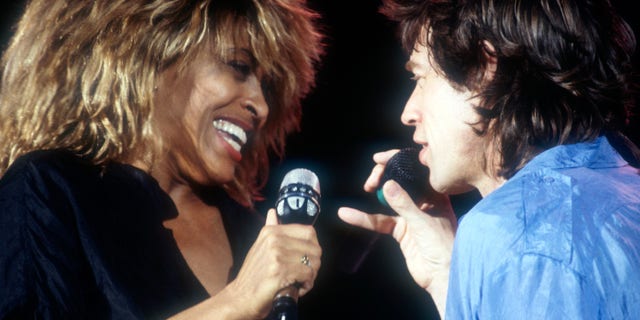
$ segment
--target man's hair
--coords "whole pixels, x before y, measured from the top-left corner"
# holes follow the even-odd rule
[[[33,0],[27,6],[8,48],[2,58],[2,79],[0,97],[0,176],[18,156],[37,149],[68,149],[98,165],[113,161],[128,162],[141,157],[151,166],[159,149],[157,129],[152,124],[154,86],[159,72],[176,63],[185,64],[202,50],[213,50],[215,55],[222,58],[235,41],[248,38],[251,52],[264,72],[263,88],[270,110],[264,131],[256,136],[236,173],[235,182],[225,187],[245,204],[249,204],[266,182],[270,152],[282,158],[287,134],[299,129],[302,99],[314,85],[317,65],[323,52],[323,38],[317,22],[320,15],[306,7],[305,0],[200,0],[100,0],[86,1],[64,0]]]
[[[631,80],[632,65],[631,56],[635,48],[635,38],[630,28],[606,0],[479,0],[475,1],[453,0],[385,0],[380,11],[392,20],[399,22],[399,35],[405,50],[411,51],[416,43],[426,45],[430,50],[437,67],[456,88],[479,91],[480,103],[476,109],[482,117],[483,128],[477,134],[488,134],[500,153],[501,169],[497,174],[509,178],[538,153],[556,145],[588,141],[610,130],[621,130],[628,120],[633,103]],[[484,75],[489,59],[497,59],[497,69],[492,80],[484,81]],[[485,42],[492,44],[494,51],[486,47]]]

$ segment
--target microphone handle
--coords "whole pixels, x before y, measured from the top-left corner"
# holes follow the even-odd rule
[[[297,284],[292,285],[282,289],[277,293],[273,303],[272,310],[273,320],[298,320],[298,308],[297,304],[298,298],[298,290],[299,288]]]

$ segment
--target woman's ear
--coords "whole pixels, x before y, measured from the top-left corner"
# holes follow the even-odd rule
[[[483,81],[486,82],[493,80],[495,73],[497,69],[497,56],[493,44],[486,40],[483,40],[481,44],[486,63],[485,69],[483,77]]]

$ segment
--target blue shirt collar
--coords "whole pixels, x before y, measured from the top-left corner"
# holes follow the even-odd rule
[[[596,168],[609,168],[626,166],[627,163],[610,144],[605,136],[601,136],[592,141],[566,145],[560,145],[546,150],[535,157],[520,170],[516,175],[521,175],[544,168],[557,169],[581,167]]]

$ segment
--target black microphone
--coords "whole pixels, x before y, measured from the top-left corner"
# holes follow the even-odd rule
[[[295,223],[311,225],[315,222],[320,211],[320,187],[319,180],[315,173],[307,169],[302,168],[298,168],[290,171],[285,175],[281,184],[276,205],[276,210],[279,223],[284,224]],[[294,285],[284,288],[277,293],[273,301],[272,310],[273,319],[282,320],[298,320],[298,310],[297,306],[299,285],[295,284]]]
[[[408,147],[402,149],[389,159],[387,163],[377,191],[376,195],[380,203],[388,207],[389,206],[382,192],[382,187],[386,181],[391,180],[395,181],[410,195],[414,202],[418,201],[427,193],[430,188],[428,180],[429,174],[429,169],[419,162],[419,157],[420,149],[415,147]]]

